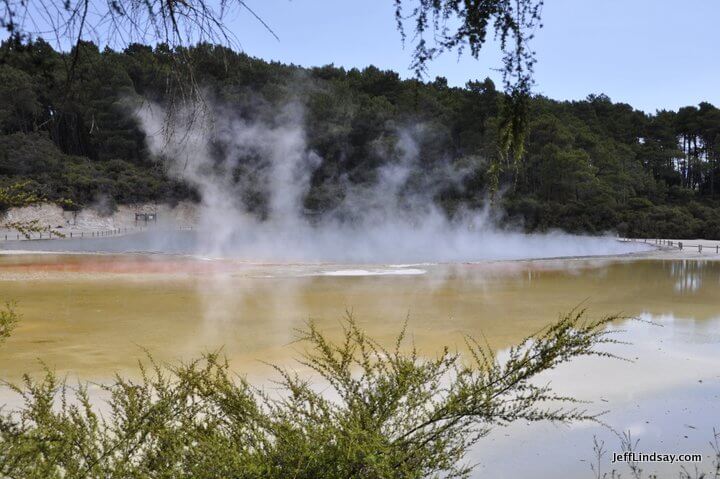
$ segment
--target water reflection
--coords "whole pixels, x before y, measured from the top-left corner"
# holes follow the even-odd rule
[[[612,452],[621,452],[621,441],[617,434],[630,431],[634,439],[639,440],[638,452],[699,453],[704,455],[703,462],[696,465],[706,471],[711,470],[713,451],[709,443],[720,424],[720,415],[717,411],[720,394],[720,378],[717,367],[720,360],[720,318],[702,321],[666,315],[658,316],[643,314],[640,321],[628,321],[616,327],[623,330],[622,338],[631,344],[614,346],[608,350],[633,361],[600,361],[585,359],[564,365],[545,377],[558,390],[591,402],[584,406],[594,412],[608,411],[600,418],[608,427],[590,423],[584,423],[562,426],[547,424],[516,424],[489,437],[475,448],[474,454],[480,465],[473,477],[492,477],[499,478],[530,477],[542,479],[555,479],[561,469],[564,477],[595,477],[589,467],[595,461],[592,448],[593,436],[604,442],[609,454],[601,462],[602,470],[609,474],[612,469],[619,469],[623,477],[633,477],[625,465],[609,463]],[[692,469],[696,464],[649,464],[642,464],[646,477],[657,474],[661,477],[677,477],[683,465]]]
[[[339,334],[339,318],[350,308],[368,333],[382,341],[391,341],[409,315],[409,326],[418,349],[431,354],[443,345],[459,345],[463,334],[484,335],[497,350],[515,343],[578,304],[588,308],[592,315],[621,313],[648,321],[626,321],[613,326],[624,331],[620,337],[633,343],[614,351],[634,362],[585,360],[556,370],[547,378],[561,391],[596,402],[591,406],[612,411],[603,419],[618,430],[632,429],[647,450],[674,452],[706,451],[713,426],[720,426],[717,404],[720,394],[720,262],[672,260],[613,261],[608,259],[498,262],[444,265],[262,265],[171,256],[95,256],[31,255],[0,257],[0,297],[18,300],[24,317],[15,335],[0,350],[0,378],[15,379],[24,371],[40,372],[39,358],[64,373],[101,380],[117,370],[132,372],[144,346],[160,361],[196,356],[203,351],[222,347],[236,370],[259,378],[268,372],[258,360],[284,363],[296,356],[295,331],[312,318],[330,335]],[[542,424],[529,427],[521,425],[497,432],[480,444],[476,458],[481,464],[477,477],[557,477],[558,469],[573,477],[591,477],[587,460],[592,459],[592,435],[598,435],[614,448],[620,446],[611,432],[590,423],[568,428]]]
[[[703,279],[714,279],[717,283],[718,276],[716,271],[712,268],[708,268],[708,264],[714,264],[714,262],[709,262],[705,260],[678,260],[669,262],[670,275],[676,279],[675,286],[676,293],[694,293],[702,287]]]
[[[117,369],[133,369],[141,344],[163,360],[195,355],[209,348],[223,347],[241,369],[252,369],[258,360],[286,360],[295,353],[285,346],[293,340],[296,330],[311,318],[332,333],[339,330],[338,320],[350,309],[370,334],[390,341],[408,315],[417,345],[430,352],[446,344],[457,344],[463,334],[485,335],[497,349],[508,346],[552,321],[558,314],[580,305],[596,315],[619,313],[630,316],[645,313],[708,321],[720,313],[720,262],[640,260],[636,261],[584,260],[527,261],[440,265],[261,265],[227,261],[203,261],[187,257],[127,255],[30,255],[0,257],[0,297],[18,300],[25,318],[11,341],[0,352],[0,373],[16,375],[25,370],[38,371],[37,357],[69,372],[105,375]]]

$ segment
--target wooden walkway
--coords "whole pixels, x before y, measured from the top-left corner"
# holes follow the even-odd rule
[[[685,251],[691,251],[695,250],[699,253],[708,252],[713,252],[720,255],[720,244],[716,244],[712,245],[693,242],[673,240],[659,239],[635,238],[621,238],[620,241],[650,244],[656,244],[654,245],[670,248],[674,248]]]

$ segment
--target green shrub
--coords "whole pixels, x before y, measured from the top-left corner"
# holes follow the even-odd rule
[[[341,342],[331,342],[311,323],[301,337],[309,347],[301,362],[318,376],[310,381],[278,367],[280,391],[258,389],[230,372],[227,362],[216,353],[179,366],[141,368],[141,380],[133,381],[120,377],[101,387],[108,399],[102,415],[84,384],[72,391],[51,372],[38,382],[26,376],[24,384],[14,388],[25,400],[19,411],[5,413],[0,420],[0,477],[46,478],[391,478],[468,477],[472,467],[463,461],[469,448],[494,428],[516,421],[561,421],[594,420],[594,416],[576,408],[572,398],[558,396],[549,388],[534,381],[537,375],[573,358],[586,355],[609,356],[596,348],[613,341],[605,328],[611,317],[595,321],[584,320],[581,312],[573,312],[510,350],[507,359],[500,361],[487,346],[468,339],[466,357],[446,349],[434,358],[423,358],[413,347],[406,351],[403,331],[392,349],[386,349],[368,337],[348,317]]]

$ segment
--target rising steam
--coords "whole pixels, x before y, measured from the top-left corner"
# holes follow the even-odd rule
[[[342,185],[343,198],[337,206],[319,217],[307,213],[303,201],[310,190],[312,174],[323,160],[307,147],[301,106],[292,103],[274,116],[272,122],[252,120],[216,107],[211,114],[195,109],[185,115],[180,114],[172,125],[166,125],[167,115],[159,105],[148,104],[136,112],[152,153],[165,161],[171,175],[194,186],[202,197],[197,253],[214,256],[230,256],[259,261],[291,262],[397,263],[474,261],[478,260],[600,255],[630,252],[629,247],[610,238],[579,237],[558,233],[528,235],[499,229],[491,220],[488,210],[462,213],[451,219],[433,203],[433,195],[447,183],[460,181],[467,172],[449,167],[420,176],[418,137],[426,133],[421,126],[399,131],[393,154],[377,172],[377,180],[370,185],[361,185],[345,180]],[[406,188],[412,179],[415,188]]]

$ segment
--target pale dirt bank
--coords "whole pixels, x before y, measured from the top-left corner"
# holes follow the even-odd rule
[[[683,259],[706,260],[720,260],[720,240],[694,239],[681,239],[664,238],[660,239],[641,239],[631,240],[637,243],[645,243],[656,248],[648,251],[633,253],[624,256],[631,258],[664,259]],[[684,246],[681,250],[679,247],[679,242]],[[703,248],[698,248],[699,244]]]
[[[124,232],[136,231],[148,226],[161,226],[180,229],[192,228],[197,224],[198,212],[197,205],[187,202],[183,202],[173,206],[162,204],[119,205],[114,213],[108,214],[91,207],[76,212],[66,211],[54,204],[43,204],[18,208],[12,208],[7,211],[2,219],[2,223],[38,221],[40,226],[47,230],[55,230],[67,235],[78,236],[82,233],[89,233],[113,230]],[[156,214],[157,221],[147,223],[141,219],[136,222],[136,214]],[[12,239],[16,239],[17,231],[0,227],[0,240],[4,239],[6,234]]]

